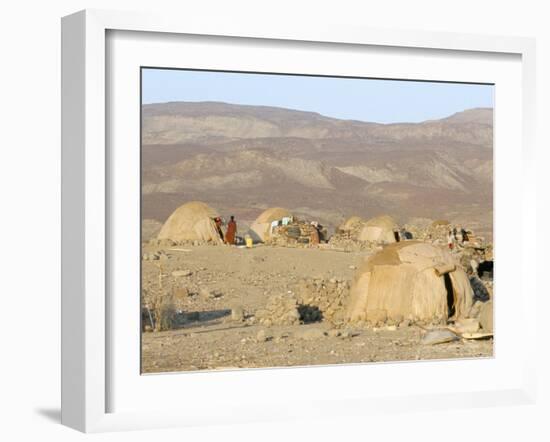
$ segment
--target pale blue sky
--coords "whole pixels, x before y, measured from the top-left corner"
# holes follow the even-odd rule
[[[236,104],[261,105],[272,106],[315,112],[331,117],[383,123],[402,122],[416,122],[445,117],[462,110],[477,107],[493,107],[494,86],[488,85],[364,79],[235,73],[157,69],[145,68],[142,72],[142,98],[144,104],[177,101],[217,101]]]

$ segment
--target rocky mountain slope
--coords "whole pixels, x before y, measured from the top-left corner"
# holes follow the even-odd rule
[[[482,230],[490,236],[492,213],[492,109],[470,109],[442,119],[420,123],[380,124],[330,118],[314,113],[279,108],[207,102],[201,103],[173,103],[144,105],[142,109],[142,208],[144,218],[162,221],[180,204],[191,199],[205,200],[226,214],[233,214],[245,221],[251,220],[265,207],[279,205],[312,215],[323,222],[335,225],[344,217],[354,214],[368,217],[388,212],[402,221],[414,216],[450,219]]]

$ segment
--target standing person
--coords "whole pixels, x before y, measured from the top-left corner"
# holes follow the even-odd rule
[[[223,233],[222,228],[221,229],[223,223],[220,217],[216,217],[214,221],[215,221],[216,227],[221,240],[223,241],[224,237]]]
[[[228,244],[233,245],[235,244],[235,240],[237,228],[237,225],[233,215],[231,215],[230,220],[227,225],[227,229],[225,239],[225,243]]]
[[[455,239],[457,243],[463,243],[463,238],[462,233],[463,229],[459,226],[457,230],[455,227],[456,232],[454,234]]]
[[[462,242],[469,242],[468,232],[463,228],[461,229],[462,235]]]
[[[452,231],[449,231],[448,233],[447,240],[448,246],[451,251],[453,250],[454,244],[454,236]]]
[[[311,224],[313,228],[310,235],[310,244],[317,245],[319,244],[320,240],[319,229],[319,225],[317,222],[313,221],[312,220]]]

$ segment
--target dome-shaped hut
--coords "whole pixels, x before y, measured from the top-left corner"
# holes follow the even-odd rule
[[[363,320],[377,322],[382,318],[397,320],[407,319],[414,320],[429,320],[444,321],[450,318],[464,318],[469,313],[473,300],[473,293],[467,276],[463,269],[456,264],[451,254],[443,248],[417,241],[408,241],[388,245],[381,251],[368,257],[358,269],[351,289],[350,300],[347,307],[346,318],[351,321]]]
[[[158,235],[157,239],[169,239],[175,241],[189,241],[198,240],[219,243],[223,242],[216,227],[214,219],[219,216],[218,212],[203,202],[197,201],[192,201],[181,206],[173,212],[163,225]]]
[[[450,225],[450,222],[447,220],[441,219],[437,219],[439,220],[435,220],[431,223],[431,227],[435,228],[441,226],[446,226]]]
[[[361,217],[357,216],[351,216],[343,222],[339,225],[339,230],[344,231],[348,231],[352,230],[365,221]]]
[[[289,218],[293,215],[286,209],[277,207],[267,209],[259,215],[250,228],[249,234],[250,234],[254,241],[266,242],[271,236],[271,228],[273,222],[283,220],[283,218]]]
[[[363,228],[360,232],[358,238],[359,241],[367,241],[381,243],[393,243],[397,241],[396,237],[396,233],[398,230],[398,226],[394,219],[388,215],[384,215],[368,220],[365,224]]]

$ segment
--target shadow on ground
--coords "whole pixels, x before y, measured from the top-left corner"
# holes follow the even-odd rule
[[[39,409],[35,409],[36,414],[37,414],[50,421],[54,423],[61,423],[61,410],[58,408],[37,408]]]

